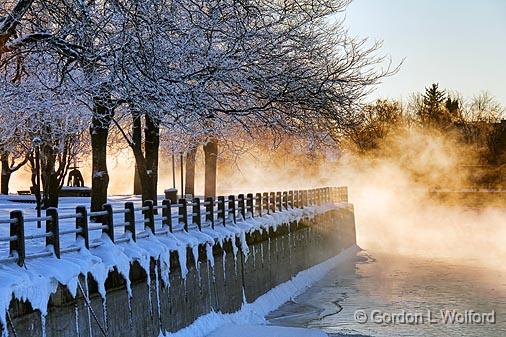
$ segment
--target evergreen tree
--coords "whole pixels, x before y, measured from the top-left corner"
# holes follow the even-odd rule
[[[446,94],[444,90],[440,90],[437,83],[433,83],[430,87],[426,88],[423,97],[423,104],[422,108],[420,112],[420,119],[423,126],[432,127],[440,127],[448,125],[451,120],[449,113],[444,104],[446,98]]]

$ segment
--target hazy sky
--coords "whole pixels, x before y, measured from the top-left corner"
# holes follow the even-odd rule
[[[506,108],[506,0],[354,0],[346,12],[346,24],[353,35],[370,38],[374,40],[383,40],[384,44],[383,52],[392,58],[397,63],[405,59],[399,73],[385,80],[371,98],[382,97],[406,98],[411,92],[420,91],[433,82],[439,82],[441,87],[459,91],[467,98],[487,89]]]

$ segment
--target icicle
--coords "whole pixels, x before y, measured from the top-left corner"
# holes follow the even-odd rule
[[[197,245],[192,247],[192,251],[193,255],[198,278],[199,287],[201,290],[201,276],[200,267],[199,254],[198,250],[199,246]]]
[[[76,302],[74,306],[75,323],[76,335],[77,336],[79,337],[80,335],[79,320],[79,316],[77,302]]]
[[[132,299],[130,295],[127,295],[128,299],[128,308],[129,314],[128,313],[129,326],[131,330],[133,327],[133,316],[132,305],[131,301]]]
[[[89,307],[87,306],[88,326],[89,336],[93,336],[91,316],[91,311]],[[85,275],[84,279],[85,297],[89,298],[89,292],[88,279],[86,275]]]
[[[225,250],[223,250],[222,260],[223,274],[224,280],[226,283],[226,255],[227,255]]]
[[[155,278],[156,294],[157,308],[157,312],[159,323],[160,332],[162,330],[162,326],[161,313],[160,314],[161,309],[160,300],[159,288],[160,284],[159,281],[159,277],[158,266],[159,262],[157,259],[157,262],[155,266]]]
[[[269,235],[268,242],[268,252],[269,262],[271,258],[271,239]]]
[[[46,314],[41,314],[41,333],[42,337],[46,337]]]
[[[264,262],[264,250],[263,243],[260,243],[261,253],[261,262],[263,268]]]
[[[105,296],[102,300],[103,311],[104,319],[104,325],[106,332],[108,329],[108,317],[107,304],[107,300]]]

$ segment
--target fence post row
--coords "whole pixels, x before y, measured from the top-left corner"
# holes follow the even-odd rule
[[[10,212],[10,220],[11,218],[10,227],[10,237],[16,237],[16,240],[10,242],[10,255],[13,256],[16,252],[17,256],[17,264],[23,267],[26,255],[25,244],[24,223],[24,219],[23,212],[19,210],[15,210]]]
[[[231,195],[226,198],[218,195],[217,201],[211,197],[205,198],[205,220],[214,230],[215,224],[215,203],[217,207],[217,219],[224,227],[229,218],[235,224],[239,213],[243,219],[295,208],[301,208],[331,203],[348,202],[348,187],[326,187],[314,189],[295,190],[280,192],[270,192],[241,194],[237,195],[237,205],[235,195]],[[162,202],[162,224],[172,232],[175,221],[184,225],[184,230],[188,232],[188,201],[184,198],[177,200],[177,191],[173,189],[165,190],[165,198]],[[19,210],[10,211],[10,239],[9,248],[10,256],[17,256],[17,264],[22,267],[26,261],[25,224],[23,212]],[[60,239],[60,229],[58,209],[49,207],[46,211],[46,246],[53,246],[55,257],[60,258],[61,254]],[[84,246],[89,250],[89,215],[85,206],[77,206],[75,212],[75,230],[76,241],[80,236],[84,241]],[[110,204],[104,204],[101,216],[97,217],[102,224],[102,231],[114,242],[114,228],[113,209]],[[124,207],[124,221],[125,231],[131,232],[132,238],[136,242],[135,210],[134,202],[125,202]],[[148,200],[143,202],[142,212],[144,216],[144,223],[155,234],[154,201]],[[200,231],[202,228],[201,198],[193,198],[191,219],[192,223],[197,225]],[[179,216],[177,219],[172,217],[172,207],[178,203]]]
[[[84,242],[86,248],[89,249],[89,235],[88,220],[87,211],[85,206],[77,206],[76,209],[76,230],[80,230],[80,233],[76,231],[76,239],[79,237],[83,238]]]

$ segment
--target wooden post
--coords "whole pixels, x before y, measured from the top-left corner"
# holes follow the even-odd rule
[[[86,248],[89,249],[89,234],[88,223],[87,210],[85,206],[77,206],[76,209],[76,214],[78,215],[76,218],[76,229],[81,229],[81,233],[76,233],[76,240],[79,237],[83,238],[84,242]]]
[[[255,206],[257,214],[260,218],[262,215],[262,194],[260,193],[256,193],[255,200]]]
[[[147,210],[143,210],[144,220],[145,220],[144,227],[148,227],[154,235],[155,233],[155,225],[153,207],[153,201],[151,200],[145,200],[143,203],[143,208],[147,207],[148,209]]]
[[[209,222],[210,222],[212,230],[213,228],[214,230],[214,201],[213,197],[208,197],[205,199],[206,207],[205,205],[206,213],[206,221]]]
[[[162,218],[163,218],[162,222],[163,226],[167,226],[168,227],[170,232],[174,231],[173,230],[172,221],[172,214],[171,210],[172,200],[168,199],[164,199],[162,202],[163,209],[162,210]]]
[[[263,199],[262,206],[265,208],[266,214],[270,214],[270,205],[269,194],[268,192],[264,192],[263,195]]]
[[[188,223],[187,204],[187,200],[184,198],[180,198],[179,201],[180,206],[179,207],[179,221],[183,223],[184,229],[187,233],[188,231]]]
[[[245,219],[246,217],[245,201],[244,194],[239,194],[238,197],[238,208],[240,213],[242,217],[242,219]]]
[[[235,195],[229,195],[228,200],[228,214],[230,218],[230,214],[232,215],[232,219],[234,224],[236,223],[236,210]]]
[[[201,231],[201,208],[200,198],[195,198],[193,199],[192,218],[192,222],[196,224],[198,227],[199,231]]]
[[[254,197],[252,193],[248,193],[246,197],[246,214],[250,213],[252,218],[253,217],[254,217],[255,212],[254,205]]]
[[[225,197],[223,196],[218,196],[218,219],[221,219],[223,226],[226,226],[226,221],[225,202]]]
[[[285,210],[289,209],[288,208],[288,191],[287,193],[286,191],[282,193],[282,204]]]
[[[22,211],[18,210],[10,211],[10,218],[12,221],[10,224],[10,237],[16,236],[16,241],[10,241],[10,255],[13,256],[17,253],[17,264],[20,266],[24,266],[25,256],[26,258],[25,242],[24,219]]]
[[[109,204],[104,204],[103,206],[103,210],[107,212],[107,214],[101,217],[103,226],[107,226],[107,228],[103,229],[102,232],[108,235],[108,236],[112,242],[115,242],[114,234],[114,230],[113,213],[112,206]]]
[[[133,241],[136,241],[136,234],[135,213],[134,206],[133,202],[126,202],[124,206],[125,210],[124,219],[125,224],[126,222],[125,228],[125,232],[127,231],[131,233],[131,238],[132,236]]]
[[[306,207],[309,205],[309,201],[308,197],[309,198],[308,194],[309,194],[308,190],[304,190],[303,192],[302,190],[302,207]]]
[[[53,207],[46,209],[46,217],[50,218],[46,222],[46,233],[51,233],[53,234],[46,237],[46,246],[52,245],[53,247],[56,258],[60,258],[61,254],[60,245],[60,232],[59,227],[58,210]]]
[[[269,195],[269,198],[270,210],[273,213],[277,212],[276,211],[276,194],[275,192],[271,192]]]
[[[283,210],[282,207],[282,194],[281,192],[277,192],[276,195],[276,208],[281,212]]]
[[[288,194],[288,203],[291,209],[292,208],[293,210],[294,206],[294,191],[289,191]]]

